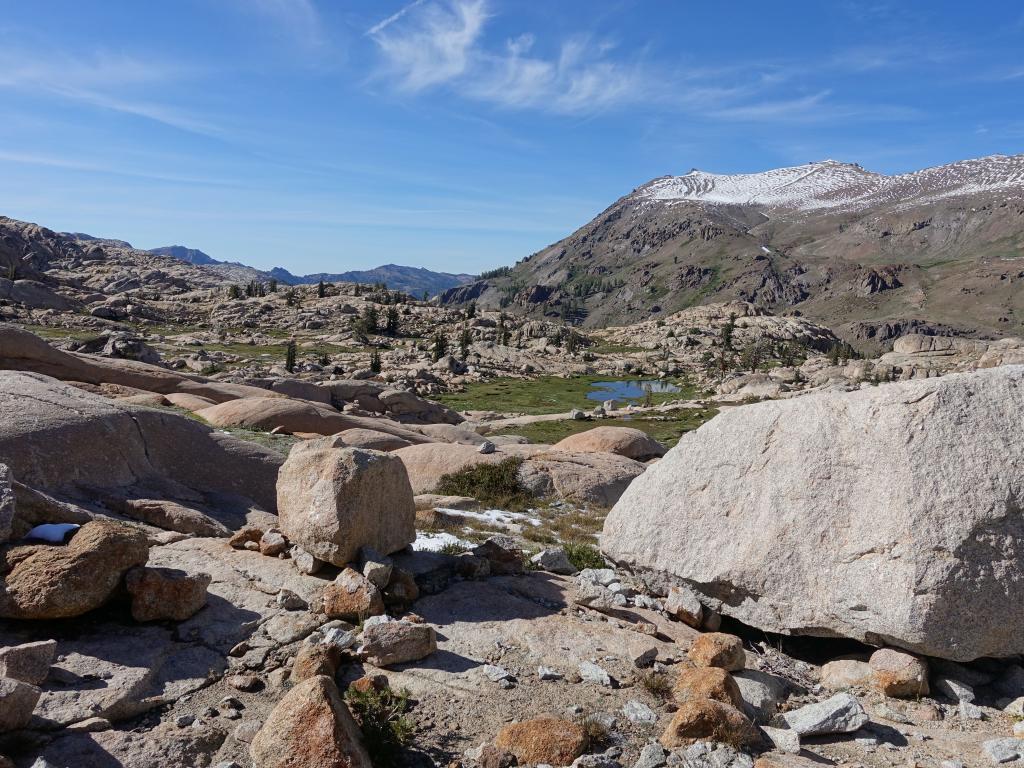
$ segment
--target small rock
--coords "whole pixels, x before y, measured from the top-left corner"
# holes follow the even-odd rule
[[[129,570],[125,577],[125,585],[132,598],[131,603],[132,618],[139,622],[162,620],[185,621],[205,606],[207,601],[207,589],[213,578],[208,574],[202,573],[190,574],[178,569],[141,566]]]
[[[591,583],[606,587],[618,581],[615,571],[609,568],[604,568],[600,569],[585,569],[580,572],[577,578],[577,583]]]
[[[845,691],[851,688],[863,687],[868,685],[871,679],[872,671],[870,666],[867,662],[850,659],[838,659],[827,663],[822,666],[820,672],[820,681],[822,686],[831,691]]]
[[[572,575],[576,573],[576,568],[572,565],[563,547],[545,549],[531,558],[531,563],[543,570],[553,573],[563,575]]]
[[[961,701],[958,706],[959,715],[962,720],[971,721],[979,721],[985,719],[985,715],[982,709],[973,703],[965,701]]]
[[[693,699],[680,705],[660,739],[661,746],[670,749],[712,739],[716,741],[726,741],[734,745],[751,747],[760,743],[761,739],[752,723],[736,708],[724,703],[708,699]]]
[[[391,559],[381,554],[371,547],[363,546],[360,551],[360,556],[362,575],[372,584],[382,590],[387,587],[391,578],[393,567]]]
[[[252,692],[260,689],[262,686],[260,679],[255,675],[231,675],[226,678],[227,684],[236,689],[245,692]]]
[[[768,726],[762,726],[762,731],[768,738],[776,750],[784,753],[793,754],[798,754],[801,750],[800,736],[797,732],[787,729],[776,728]]]
[[[701,626],[703,615],[703,606],[693,591],[686,586],[672,586],[669,591],[664,603],[665,611],[689,626],[696,628]]]
[[[23,728],[28,724],[31,719],[33,710],[41,695],[40,688],[22,681],[4,677],[0,677],[0,733]]]
[[[868,662],[872,672],[871,683],[886,696],[899,697],[915,697],[929,694],[927,663],[923,659],[904,652],[889,648],[883,648],[874,652]]]
[[[230,546],[237,549],[245,549],[247,543],[256,543],[257,546],[263,535],[263,530],[252,526],[245,526],[231,536],[228,540]]]
[[[902,724],[909,724],[913,721],[903,712],[884,702],[874,707],[874,714],[879,718]]]
[[[486,440],[480,444],[477,449],[478,453],[485,455],[492,454],[494,453],[496,449],[495,445],[491,442]]]
[[[854,732],[866,724],[870,719],[857,699],[848,693],[839,693],[826,700],[805,706],[781,715],[780,720],[787,726],[801,736],[811,736]]]
[[[655,723],[657,720],[657,713],[644,703],[637,700],[629,700],[622,708],[622,712],[630,722],[637,723]]]
[[[0,648],[0,677],[5,677],[35,685],[41,684],[46,678],[56,653],[57,640],[46,640],[31,642],[15,646]]]
[[[74,733],[93,733],[106,731],[112,728],[111,722],[105,718],[99,717],[92,717],[68,725],[65,730]]]
[[[555,670],[544,666],[539,666],[537,671],[539,679],[543,681],[554,681],[563,679],[563,675]]]
[[[490,572],[494,575],[518,575],[523,573],[523,554],[516,542],[511,536],[497,535],[489,538],[483,543],[473,549],[471,554],[488,560],[490,567]]]
[[[1007,737],[985,741],[982,745],[982,751],[993,763],[1000,764],[1024,759],[1024,739]]]
[[[371,616],[383,614],[385,610],[382,596],[379,589],[359,573],[351,568],[346,567],[331,584],[324,588],[322,600],[324,613],[330,618],[337,618],[355,621],[364,620]]]
[[[545,763],[555,766],[564,766],[572,764],[574,760],[582,754],[587,744],[587,737],[582,727],[569,721],[556,718],[538,718],[508,725],[501,729],[495,738],[494,745],[513,754],[521,764],[532,764]]]
[[[511,674],[503,667],[497,665],[485,664],[482,668],[482,674],[493,682],[498,682],[512,678]]]
[[[573,420],[585,420],[587,417],[585,412],[579,409],[572,409],[570,412],[570,418]]]
[[[192,725],[196,720],[196,716],[189,714],[180,715],[175,718],[175,725],[179,728],[184,728]]]
[[[740,638],[730,634],[714,632],[699,635],[694,641],[687,655],[693,663],[701,667],[719,667],[731,672],[744,669],[746,662],[745,653]]]
[[[324,561],[318,559],[302,548],[297,546],[293,546],[290,553],[292,561],[299,572],[308,575],[313,575],[319,572],[324,565]]]
[[[713,699],[742,710],[744,704],[740,690],[735,679],[726,670],[716,667],[695,667],[680,669],[673,690],[673,698],[680,703],[691,700]]]
[[[281,532],[275,529],[271,529],[264,533],[259,542],[259,549],[260,553],[266,556],[275,557],[284,552],[288,546],[287,540]]]
[[[362,653],[366,654],[371,664],[380,667],[414,661],[425,657],[437,650],[436,633],[432,626],[421,624],[415,624],[403,621],[395,621],[380,624],[364,629]]]
[[[580,676],[583,681],[593,683],[607,687],[612,687],[612,679],[607,671],[598,665],[588,661],[579,663],[578,670]]]
[[[632,768],[662,768],[667,764],[666,759],[666,752],[660,744],[654,743],[645,745],[641,750],[639,757]]]
[[[341,649],[334,645],[326,644],[302,645],[292,666],[290,675],[293,682],[300,682],[315,676],[324,675],[333,678],[339,666],[341,655]]]
[[[969,685],[956,679],[943,677],[934,678],[935,690],[951,700],[958,703],[963,702],[973,703],[975,699],[975,690]]]
[[[281,589],[278,593],[276,600],[277,604],[286,610],[303,610],[309,607],[304,599],[294,592],[287,589]]]
[[[349,630],[339,627],[332,627],[325,631],[321,643],[325,645],[333,646],[340,651],[346,650],[356,644],[358,637],[356,630]]]

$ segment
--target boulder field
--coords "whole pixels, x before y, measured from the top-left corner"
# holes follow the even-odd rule
[[[1024,602],[1024,518],[1021,511],[1024,471],[1024,367],[1009,366],[976,372],[867,388],[851,394],[825,393],[728,410],[684,438],[660,461],[629,486],[605,520],[601,548],[612,559],[655,582],[687,584],[710,607],[754,627],[771,632],[846,637],[959,661],[1024,654],[1020,607]]]

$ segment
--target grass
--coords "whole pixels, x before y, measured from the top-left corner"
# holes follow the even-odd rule
[[[626,419],[618,419],[595,421],[584,421],[566,420],[538,422],[513,428],[497,434],[516,435],[526,437],[531,443],[554,444],[570,435],[589,430],[597,426],[619,426],[640,429],[667,447],[673,447],[685,432],[692,431],[718,413],[717,408],[705,409],[681,409],[662,416],[639,416]]]
[[[363,734],[364,745],[375,768],[389,768],[399,765],[402,751],[411,741],[414,726],[406,714],[410,708],[408,691],[395,692],[388,687],[381,691],[373,689],[363,692],[351,689],[346,692],[346,701]]]
[[[673,688],[673,682],[669,674],[653,670],[649,670],[640,675],[639,681],[642,687],[649,693],[657,699],[661,701],[668,701],[672,698]]]
[[[486,505],[512,511],[520,511],[527,508],[535,499],[522,485],[517,474],[523,460],[519,457],[512,457],[495,464],[479,464],[441,477],[434,492],[443,495],[469,496]]]
[[[595,375],[573,377],[543,376],[532,379],[498,378],[488,382],[468,384],[464,392],[441,395],[436,399],[450,408],[461,411],[480,410],[534,414],[564,413],[574,408],[592,408],[599,405],[598,401],[586,399],[594,383],[605,381],[636,381],[640,376],[620,377]],[[656,404],[673,399],[689,399],[694,393],[683,387],[677,393],[653,393],[652,402]],[[639,402],[642,398],[635,398],[633,402]]]
[[[581,571],[588,568],[599,569],[606,567],[605,559],[595,547],[587,543],[576,541],[571,541],[563,544],[563,548],[569,560],[576,569]]]

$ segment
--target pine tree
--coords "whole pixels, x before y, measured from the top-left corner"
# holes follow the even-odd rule
[[[432,359],[436,362],[446,355],[448,351],[448,342],[446,337],[443,332],[439,331],[433,335],[433,344]]]
[[[326,294],[326,288],[322,279],[318,283],[317,292],[318,298],[325,298]]]
[[[468,328],[463,328],[459,338],[460,357],[464,360],[468,357],[469,350],[472,343],[472,336]]]
[[[270,293],[277,293],[278,281],[274,278],[270,278],[268,285],[268,289]]]
[[[242,295],[241,290],[237,284],[231,284],[228,289],[228,298],[232,300],[240,299]]]
[[[467,309],[466,316],[468,319],[472,319],[476,317],[476,302],[471,302]]]
[[[294,339],[290,339],[287,344],[286,351],[286,355],[285,368],[289,373],[293,372],[296,366],[297,345]]]
[[[364,307],[363,318],[367,333],[374,333],[378,330],[379,314],[377,308],[372,304],[368,304]]]
[[[399,313],[397,308],[391,305],[386,312],[385,327],[385,331],[388,336],[394,337],[399,335]]]
[[[381,372],[382,368],[381,358],[378,350],[374,349],[371,355],[369,367],[371,371],[376,374]]]

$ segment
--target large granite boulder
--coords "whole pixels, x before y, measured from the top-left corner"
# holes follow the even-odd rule
[[[358,726],[352,717],[333,680],[327,676],[316,676],[299,683],[286,694],[272,711],[251,743],[249,752],[255,768],[298,768],[302,766],[316,766],[346,768],[372,768],[371,761],[362,744],[362,737]]]
[[[1008,367],[875,387],[848,394],[825,393],[731,409],[691,433],[628,488],[606,519],[601,546],[609,557],[665,584],[685,582],[715,609],[766,631],[852,638],[955,660],[1024,653],[1020,611],[1024,601],[1024,519],[1022,515],[1024,468],[1024,367]]]
[[[0,462],[8,465],[15,478],[31,488],[85,494],[95,499],[96,490],[141,487],[160,488],[175,484],[200,493],[231,494],[250,499],[263,508],[273,512],[276,502],[276,475],[283,458],[272,450],[230,436],[175,413],[125,404],[95,395],[38,374],[0,370]]]
[[[148,557],[149,545],[145,536],[132,528],[113,522],[95,521],[83,525],[66,545],[25,545],[5,548],[0,554],[0,617],[20,619],[53,619],[79,616],[102,605],[111,598],[129,569],[145,563]]]
[[[601,426],[566,437],[551,447],[555,450],[582,453],[611,453],[637,460],[644,461],[665,455],[666,449],[662,444],[641,430],[627,427]]]
[[[280,472],[277,491],[280,528],[289,540],[317,558],[341,566],[357,559],[360,548],[369,546],[384,555],[400,550],[415,540],[415,503],[407,472],[401,460],[392,454],[346,447],[340,438],[324,438],[300,443],[293,447]]]

